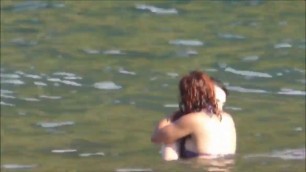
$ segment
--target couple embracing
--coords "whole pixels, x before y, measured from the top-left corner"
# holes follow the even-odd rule
[[[174,160],[188,158],[194,158],[198,157],[203,158],[216,158],[235,154],[236,148],[236,134],[235,125],[231,115],[223,111],[223,106],[225,102],[228,91],[222,83],[203,72],[199,71],[193,71],[182,77],[179,83],[179,110],[170,115],[166,118],[162,119],[157,125],[155,130],[152,135],[151,141],[158,144],[162,144],[162,155],[164,160]]]

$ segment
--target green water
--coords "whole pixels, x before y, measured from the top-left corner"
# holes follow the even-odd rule
[[[2,0],[1,5],[1,171],[118,171],[129,168],[136,169],[146,169],[153,171],[187,171],[194,172],[207,170],[207,165],[192,161],[163,162],[158,152],[159,148],[150,142],[150,136],[157,121],[167,114],[175,110],[175,107],[167,107],[177,103],[177,85],[180,76],[194,69],[200,69],[218,78],[228,85],[230,92],[225,108],[227,112],[232,114],[236,123],[238,138],[237,155],[230,171],[270,171],[290,171],[303,172],[305,168],[305,1],[264,1],[260,0],[244,1],[193,1],[189,0],[175,1],[74,1],[70,0],[60,1],[16,1]],[[15,167],[9,168],[8,164],[29,165],[20,169]],[[75,152],[55,153],[51,151],[71,149]],[[103,151],[103,155],[81,156],[85,153],[98,153]],[[289,150],[297,150],[301,158],[293,153],[283,153]],[[60,126],[50,126],[52,122]],[[136,6],[143,3],[149,6]],[[288,159],[288,154],[294,157]]]

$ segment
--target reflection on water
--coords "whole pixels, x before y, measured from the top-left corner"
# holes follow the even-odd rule
[[[235,157],[231,156],[232,157],[225,157],[212,159],[200,158],[196,158],[192,160],[191,160],[187,163],[190,163],[193,169],[196,169],[200,171],[211,172],[232,172],[235,164]]]
[[[270,153],[254,154],[252,154],[244,156],[245,159],[260,159],[262,160],[264,158],[279,158],[285,160],[305,160],[305,148],[300,148],[302,149],[289,149],[274,151]]]

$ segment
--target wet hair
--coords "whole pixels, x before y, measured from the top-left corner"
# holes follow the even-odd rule
[[[210,110],[219,117],[221,113],[220,113],[218,109],[217,106],[215,99],[214,82],[210,76],[200,71],[193,71],[189,73],[189,74],[182,77],[179,83],[179,90],[180,94],[179,99],[179,111],[174,114],[173,121],[179,118],[184,115],[194,112],[198,112],[204,109],[206,109]]]

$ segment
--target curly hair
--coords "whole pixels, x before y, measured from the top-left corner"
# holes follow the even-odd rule
[[[179,110],[178,112],[174,114],[173,120],[175,120],[186,114],[194,112],[198,112],[204,109],[210,110],[211,111],[219,117],[220,117],[220,112],[217,107],[217,104],[215,100],[214,83],[210,76],[200,71],[193,71],[189,73],[189,74],[182,77],[179,83],[180,98],[179,103]]]

